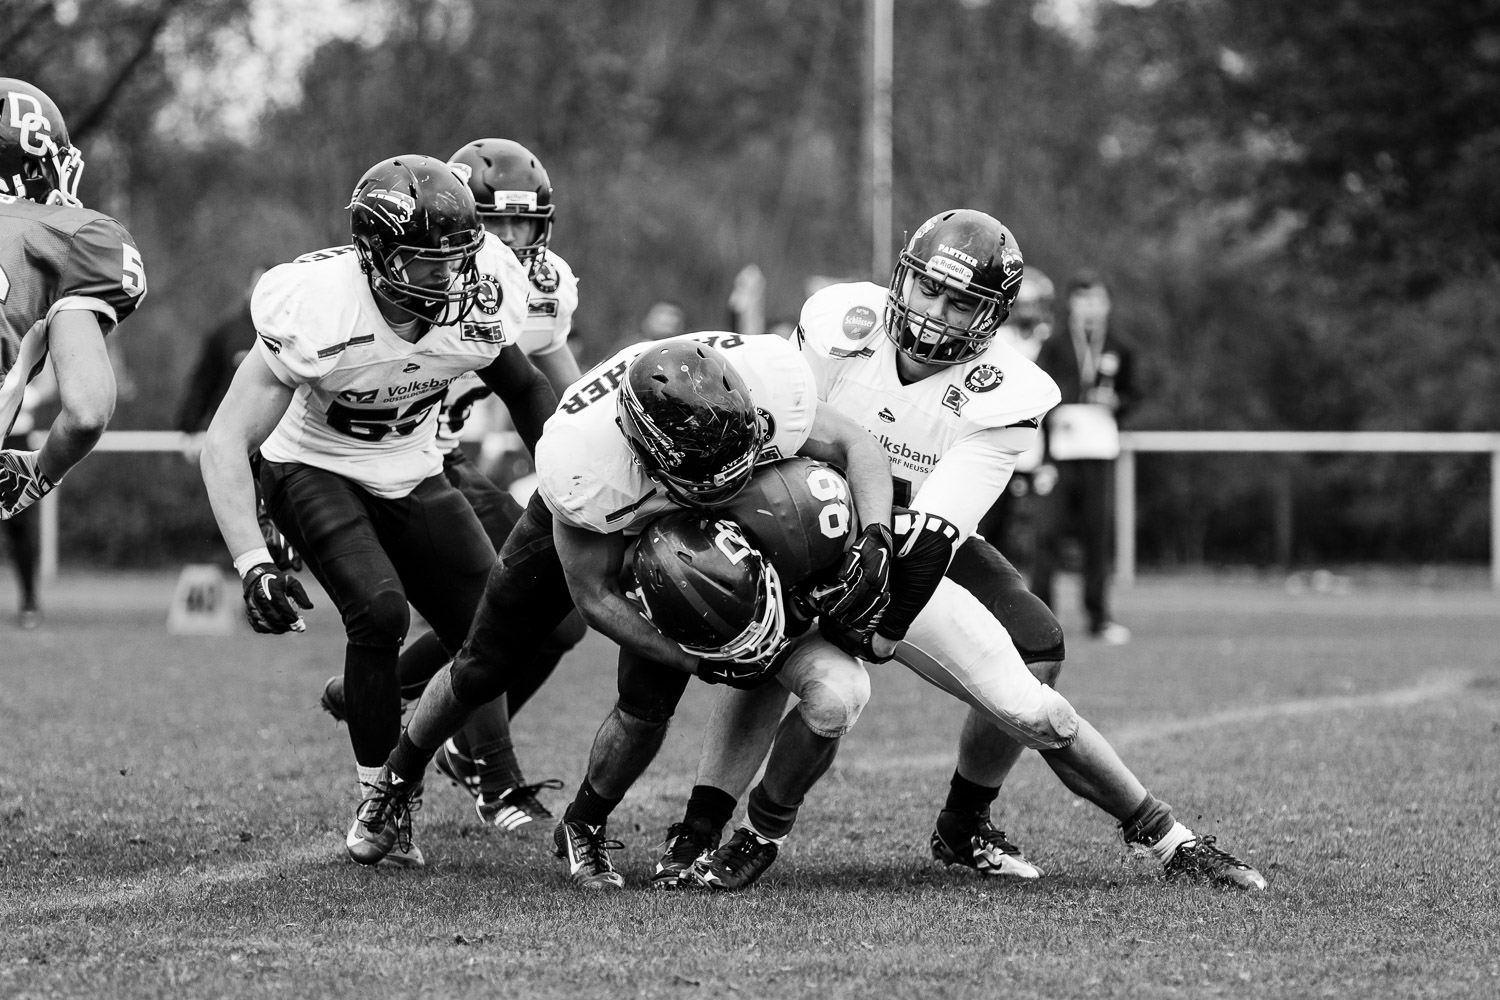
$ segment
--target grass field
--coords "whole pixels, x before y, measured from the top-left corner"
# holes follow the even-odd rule
[[[1349,594],[1292,596],[1281,585],[1203,577],[1144,581],[1118,598],[1137,641],[1120,649],[1073,641],[1061,687],[1161,798],[1268,875],[1271,892],[1255,897],[1157,880],[1153,866],[1130,858],[1108,818],[1070,797],[1034,755],[1023,760],[1004,793],[1000,823],[1050,874],[1036,885],[996,884],[927,860],[925,842],[952,768],[959,708],[894,664],[877,669],[874,699],[779,860],[756,889],[738,896],[655,895],[642,887],[658,841],[687,794],[710,689],[693,684],[660,761],[615,814],[628,892],[593,896],[571,889],[549,851],[549,828],[509,837],[478,828],[460,791],[433,781],[418,825],[430,867],[418,872],[359,869],[345,859],[340,839],[354,801],[347,736],[316,708],[322,679],[342,667],[338,619],[321,599],[304,637],[169,637],[163,627],[172,580],[156,577],[66,577],[51,595],[45,628],[23,634],[0,624],[0,990],[2,997],[606,997],[1500,997],[1500,598],[1476,586],[1357,581]],[[532,778],[562,777],[559,809],[576,786],[594,730],[613,697],[612,658],[592,635],[518,720],[518,735]]]

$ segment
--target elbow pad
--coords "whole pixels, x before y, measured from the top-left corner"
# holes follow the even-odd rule
[[[891,570],[890,603],[875,631],[882,636],[899,641],[904,637],[911,624],[933,594],[946,571],[960,540],[958,528],[935,514],[897,509],[893,517],[895,552]]]

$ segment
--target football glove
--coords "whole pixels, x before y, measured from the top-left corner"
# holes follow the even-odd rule
[[[279,570],[272,563],[261,563],[252,567],[245,575],[243,582],[247,619],[257,633],[280,634],[290,631],[303,632],[306,627],[298,608],[311,609],[313,605],[301,583],[295,578]]]
[[[487,386],[480,386],[461,393],[446,409],[446,414],[449,431],[454,434],[460,432],[464,426],[474,404],[491,394],[492,390]]]
[[[848,628],[869,628],[878,622],[890,599],[889,587],[894,539],[890,527],[884,524],[873,524],[866,527],[844,557],[837,571],[833,586],[819,594],[819,609],[823,616],[832,618],[838,625]]]
[[[819,620],[819,631],[824,638],[844,652],[870,663],[886,663],[894,657],[897,643],[893,640],[883,637],[878,641],[879,651],[877,651],[877,633],[873,627],[864,629],[845,627],[825,617]]]
[[[259,525],[265,545],[271,556],[276,569],[284,572],[302,570],[304,566],[303,560],[272,520],[263,498],[258,497],[257,514]]]
[[[0,450],[0,519],[7,519],[25,509],[52,490],[56,484],[40,471],[38,465],[39,451]]]
[[[783,642],[779,649],[769,658],[755,661],[733,660],[701,659],[695,671],[696,676],[710,684],[724,684],[742,690],[756,689],[774,678],[780,671],[789,657],[793,646],[791,642]]]

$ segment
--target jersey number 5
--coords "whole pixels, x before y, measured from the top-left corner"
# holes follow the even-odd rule
[[[405,407],[365,408],[357,409],[336,401],[329,407],[326,418],[330,427],[346,436],[369,442],[379,442],[392,432],[401,437],[411,434],[443,398],[446,389],[416,400]]]

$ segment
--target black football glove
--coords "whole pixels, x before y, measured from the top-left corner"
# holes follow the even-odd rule
[[[291,571],[301,571],[304,567],[303,560],[273,521],[267,509],[263,498],[259,498],[257,514],[259,525],[265,545],[271,556],[276,569],[284,572]]]
[[[445,408],[450,433],[456,434],[462,430],[474,404],[491,394],[492,390],[487,386],[480,386],[463,392]]]
[[[723,684],[742,690],[752,690],[770,681],[778,674],[789,658],[793,646],[792,642],[783,642],[779,649],[770,658],[756,661],[701,659],[695,671],[696,676],[710,684]]]
[[[864,629],[845,627],[826,617],[819,619],[819,633],[832,644],[850,655],[871,663],[885,663],[895,657],[895,643],[888,640],[882,645],[891,651],[887,653],[877,653],[874,647],[876,633],[873,627]]]
[[[279,570],[272,563],[259,563],[246,572],[243,582],[247,619],[257,633],[280,634],[290,631],[303,632],[306,627],[298,608],[311,609],[313,605],[301,583],[295,578]]]
[[[889,586],[895,539],[888,525],[873,524],[866,527],[844,557],[837,571],[833,587],[819,595],[820,613],[842,627],[860,629],[874,627],[890,601]]]
[[[39,470],[38,463],[39,451],[0,450],[0,519],[7,519],[30,506],[55,487],[55,483]]]

